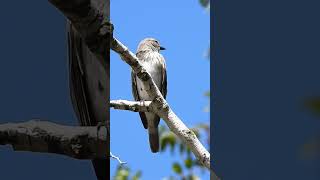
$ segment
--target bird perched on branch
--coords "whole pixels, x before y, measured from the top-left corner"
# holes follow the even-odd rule
[[[165,48],[161,47],[159,43],[156,39],[152,38],[146,38],[139,43],[136,55],[139,60],[143,66],[151,76],[156,85],[162,94],[164,98],[166,98],[167,90],[167,77],[165,60],[161,54],[160,55],[160,50],[165,50]],[[154,113],[146,112],[140,112],[139,114],[143,125],[145,129],[148,129],[150,147],[152,152],[155,153],[159,151],[159,139],[158,128],[160,117]],[[145,87],[140,79],[136,75],[132,70],[131,76],[132,80],[132,90],[135,101],[152,100],[146,91],[146,89],[150,87]]]

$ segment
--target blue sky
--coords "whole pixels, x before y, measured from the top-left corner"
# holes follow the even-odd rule
[[[120,0],[118,1],[111,1],[111,20],[115,27],[114,35],[133,52],[135,52],[138,44],[141,40],[147,37],[153,37],[159,40],[161,45],[168,49],[162,52],[166,60],[167,65],[168,83],[168,92],[167,99],[171,107],[179,117],[183,120],[186,125],[191,127],[196,124],[202,122],[209,122],[209,114],[203,111],[204,107],[208,104],[208,99],[203,96],[204,92],[210,89],[210,72],[209,61],[206,59],[205,54],[210,42],[210,20],[209,13],[201,7],[197,0],[182,1],[128,1]],[[137,113],[115,110],[111,110],[111,151],[122,159],[127,162],[132,171],[142,170],[142,179],[161,179],[172,174],[171,165],[174,160],[180,160],[180,155],[172,156],[168,153],[162,153],[152,154],[149,147],[147,131],[142,126],[141,122]],[[131,91],[130,70],[129,66],[122,61],[116,53],[112,52],[111,57],[111,99],[121,99],[134,100]],[[114,174],[118,162],[111,159],[111,173]],[[207,173],[200,175],[203,179],[210,179]]]

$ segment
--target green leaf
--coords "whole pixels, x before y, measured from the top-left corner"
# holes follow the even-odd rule
[[[200,178],[198,176],[194,175],[190,175],[186,178],[189,180],[200,180]]]
[[[160,139],[161,149],[161,151],[164,151],[169,144],[170,147],[171,153],[172,151],[173,153],[176,142],[176,136],[171,132],[166,132],[168,133],[163,133]]]
[[[169,141],[171,153],[175,152],[174,151],[174,149],[176,142],[176,137],[174,135],[170,135],[172,136],[169,136]]]
[[[190,158],[188,158],[184,161],[186,168],[190,169],[193,165],[193,160]]]
[[[182,169],[179,163],[175,162],[174,164],[173,162],[172,168],[175,173],[180,174],[182,173]]]
[[[131,170],[126,166],[121,166],[120,164],[117,168],[116,172],[113,178],[111,179],[114,180],[140,180],[142,173],[141,171],[137,171],[132,177],[133,172],[131,172]]]
[[[161,143],[160,142],[161,146],[160,148],[162,152],[163,151],[164,151],[166,147],[169,143],[168,138],[166,137],[162,137],[160,141]]]
[[[202,6],[206,8],[206,6],[207,8],[210,2],[210,0],[199,0],[199,2]]]
[[[188,146],[187,149],[187,154],[189,158],[191,155],[191,150]]]
[[[185,152],[185,147],[182,143],[179,145],[179,149],[180,155],[184,154],[182,153]]]
[[[120,167],[117,171],[116,175],[114,179],[117,180],[127,180],[129,175],[129,170],[127,169],[121,168]]]

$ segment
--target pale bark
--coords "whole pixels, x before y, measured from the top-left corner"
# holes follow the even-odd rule
[[[116,109],[125,110],[129,110],[135,112],[153,112],[155,111],[151,109],[152,107],[150,106],[151,102],[152,101],[136,101],[118,100],[111,100],[110,103],[110,107]]]

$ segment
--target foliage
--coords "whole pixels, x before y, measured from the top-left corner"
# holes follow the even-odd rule
[[[194,170],[198,168],[203,169],[204,167],[196,160],[192,154],[190,149],[183,144],[176,136],[175,134],[168,130],[165,126],[160,126],[160,132],[161,152],[165,152],[168,148],[173,155],[175,151],[179,151],[182,161],[180,162],[174,162],[172,165],[172,169],[175,174],[168,177],[167,179],[170,180],[180,179],[185,180],[196,180],[201,179],[194,174]],[[208,146],[210,142],[210,129],[208,124],[198,124],[198,125],[191,129],[196,135],[199,139],[205,135],[206,135],[207,141]],[[210,0],[198,0],[203,8],[210,9]],[[206,91],[203,96],[207,97],[210,101],[210,91]],[[210,49],[209,47],[206,53],[206,58],[210,60]],[[204,110],[205,112],[209,112],[210,106],[211,105],[207,105]]]
[[[113,180],[140,180],[142,174],[141,171],[137,171],[134,175],[131,175],[131,173],[130,168],[120,165],[117,168],[115,175],[113,178]]]
[[[203,170],[204,168],[196,159],[191,152],[191,151],[188,147],[183,144],[177,136],[164,126],[160,126],[160,136],[161,152],[164,152],[168,150],[170,151],[172,155],[175,155],[175,152],[178,152],[181,157],[181,161],[177,162],[177,161],[173,162],[172,166],[172,170],[174,174],[166,178],[166,179],[171,180],[179,179],[188,180],[196,180],[200,179],[199,177],[194,174],[195,169],[199,169]],[[209,130],[209,126],[206,124],[198,124],[198,125],[192,128],[191,129],[199,139],[206,136],[209,137]],[[207,142],[209,143],[209,138]]]
[[[204,7],[205,8],[209,8],[210,4],[210,0],[199,0],[200,5]]]

